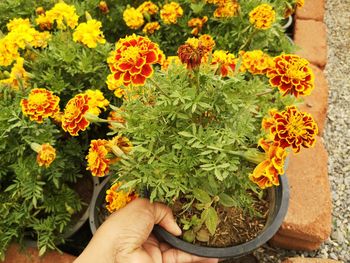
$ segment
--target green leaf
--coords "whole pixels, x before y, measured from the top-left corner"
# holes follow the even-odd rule
[[[211,202],[211,198],[210,198],[209,194],[202,190],[197,188],[198,189],[194,189],[193,192],[195,198],[202,203],[206,204]]]
[[[180,135],[188,138],[190,138],[194,136],[190,133],[185,131],[182,131],[177,133]]]
[[[195,233],[191,230],[187,231],[183,234],[183,239],[187,242],[192,243],[195,239],[196,236]]]
[[[213,207],[209,207],[207,210],[207,215],[205,220],[205,224],[209,231],[211,235],[214,235],[219,221],[219,217],[218,217],[217,213]]]
[[[228,195],[224,193],[220,193],[222,194],[219,194],[219,199],[220,197],[219,203],[226,207],[233,207],[237,205],[236,201],[231,197]]]
[[[191,4],[191,8],[195,14],[199,14],[203,9],[204,5],[205,7],[205,2],[201,2],[197,3],[193,3]]]

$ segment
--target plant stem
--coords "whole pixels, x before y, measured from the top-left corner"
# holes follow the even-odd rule
[[[266,91],[256,94],[257,97],[265,95],[270,93],[273,92],[273,89],[267,89]]]
[[[159,83],[157,83],[151,78],[149,79],[152,84],[165,96],[168,98],[169,98],[168,94],[166,94],[166,92],[157,84]]]
[[[245,43],[240,47],[240,50],[244,50],[245,48],[249,46],[254,36],[258,31],[259,30],[255,28],[249,36]]]

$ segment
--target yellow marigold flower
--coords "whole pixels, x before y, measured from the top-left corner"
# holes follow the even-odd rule
[[[296,3],[296,4],[298,8],[302,8],[304,5],[304,0],[297,0]]]
[[[162,8],[160,12],[160,16],[162,20],[165,24],[176,24],[177,22],[177,18],[181,17],[183,14],[183,10],[179,4],[175,2],[172,2],[168,4],[165,4]]]
[[[73,29],[78,25],[78,21],[79,17],[76,13],[76,8],[72,5],[67,5],[67,4],[63,2],[59,2],[50,10],[47,11],[44,15],[40,15],[36,20],[36,23],[43,29],[51,29],[53,24],[56,22],[57,28],[61,30],[65,30],[67,26]]]
[[[119,135],[112,138],[112,139],[108,141],[108,146],[114,154],[115,156],[120,157],[124,155],[126,155],[130,153],[132,149],[132,144],[129,139],[123,136]]]
[[[274,140],[280,147],[284,148],[291,147],[295,153],[299,152],[302,146],[306,148],[314,147],[316,140],[316,136],[318,133],[318,128],[316,123],[313,118],[310,114],[299,111],[295,106],[287,106],[285,110],[279,112],[276,110],[270,110],[269,115],[271,116],[268,118],[264,118],[262,124],[262,128],[270,132]]]
[[[164,61],[161,66],[161,70],[164,71],[166,71],[168,69],[169,65],[173,64],[180,65],[182,64],[178,56],[168,56]]]
[[[37,15],[44,15],[45,13],[45,9],[44,8],[40,6],[41,7],[37,7],[35,11]]]
[[[98,43],[104,44],[106,41],[104,38],[103,32],[99,29],[102,27],[102,23],[94,19],[90,19],[92,20],[89,20],[85,23],[80,23],[73,34],[73,39],[75,42],[79,42],[84,44],[90,48],[96,48]]]
[[[119,98],[122,98],[124,94],[125,96],[125,91],[122,87],[123,83],[122,79],[117,80],[114,78],[114,74],[109,74],[107,77],[106,83],[109,90],[110,90],[114,91],[114,95]]]
[[[262,147],[266,154],[266,158],[264,161],[257,165],[252,174],[249,175],[250,180],[257,184],[260,188],[265,189],[266,187],[270,187],[274,185],[279,185],[278,175],[284,174],[284,166],[285,160],[288,154],[286,150],[275,143],[270,143],[263,139],[259,139],[259,146]]]
[[[0,83],[7,85],[16,90],[18,90],[20,86],[20,84],[24,87],[26,87],[27,86],[28,74],[23,67],[24,61],[25,60],[21,57],[18,57],[15,64],[14,65],[11,70],[10,77],[7,79],[0,80]]]
[[[144,31],[142,32],[148,35],[154,34],[154,32],[160,29],[160,24],[157,22],[150,22],[148,23],[147,23],[144,27],[142,31]]]
[[[211,64],[213,65],[217,65],[220,73],[223,77],[230,76],[232,76],[235,70],[236,64],[236,59],[234,55],[226,51],[220,50],[215,50],[212,56],[212,60]]]
[[[215,43],[215,42],[211,36],[207,34],[204,34],[199,37],[199,40],[204,48],[205,53],[210,53],[212,51],[216,44]]]
[[[109,104],[109,101],[106,99],[105,98],[103,94],[100,90],[93,90],[89,89],[84,92],[85,95],[88,95],[89,99],[88,103],[89,107],[88,113],[89,112],[97,116],[101,113],[101,109],[106,110],[106,108]]]
[[[298,95],[305,96],[310,95],[314,87],[314,75],[311,69],[307,60],[296,55],[288,54],[284,54],[274,58],[273,63],[267,74],[270,84],[274,87],[278,87],[279,90],[284,96],[288,94],[294,95],[296,97],[300,96]]]
[[[102,177],[108,174],[109,170],[110,159],[106,158],[109,152],[106,146],[107,144],[107,140],[103,140],[99,139],[97,140],[93,140],[91,141],[88,155],[86,157],[88,163],[86,169],[91,171],[92,175],[95,176]]]
[[[70,99],[65,108],[62,119],[62,127],[64,131],[69,132],[73,136],[78,136],[78,131],[85,131],[87,127],[88,127],[90,123],[84,115],[89,111],[89,96],[84,94],[77,94],[74,98]]]
[[[244,52],[246,51],[240,51],[239,53],[242,58],[242,63],[241,68],[243,71],[248,70],[250,73],[255,74],[265,74],[269,69],[269,68],[273,66],[273,59],[267,54],[260,50],[252,50],[254,51],[250,51]]]
[[[27,99],[22,99],[21,102],[22,111],[24,115],[29,116],[30,120],[35,121],[42,124],[44,118],[51,117],[59,111],[59,102],[60,98],[52,93],[52,92],[42,88],[36,88],[32,89]]]
[[[164,55],[160,50],[157,44],[154,43],[146,37],[133,35],[119,40],[116,45],[116,50],[113,54],[114,58],[109,60],[109,66],[114,75],[114,79],[119,83],[122,82],[124,86],[129,86],[131,84],[141,86],[145,84],[146,79],[151,77],[153,73],[152,64],[161,64]]]
[[[147,1],[143,3],[136,9],[143,14],[147,14],[146,13],[150,15],[153,15],[157,13],[159,9],[157,5],[150,1]]]
[[[208,21],[208,17],[206,16],[202,17],[204,18],[193,18],[188,21],[188,26],[194,29],[191,32],[191,34],[196,35],[200,32],[205,22],[206,23]]]
[[[107,203],[106,207],[109,212],[112,213],[124,207],[129,203],[135,199],[139,197],[138,196],[134,191],[130,189],[126,191],[124,190],[118,189],[121,187],[122,183],[119,182],[112,185],[111,188],[106,191],[106,195],[105,200]]]
[[[41,32],[35,31],[37,32],[33,32],[33,39],[30,44],[34,47],[37,48],[43,48],[47,47],[48,42],[51,38],[51,34],[48,32]]]
[[[130,8],[125,9],[123,13],[123,19],[128,27],[132,29],[137,29],[141,27],[144,23],[144,18],[141,12],[132,7],[128,7]]]
[[[40,147],[37,152],[37,157],[36,159],[39,166],[42,166],[49,167],[51,163],[55,160],[56,156],[56,150],[49,144],[44,144],[39,146]]]
[[[12,40],[6,36],[6,37],[0,39],[0,66],[7,66],[11,65],[13,61],[17,59],[20,55],[18,50],[18,46]]]
[[[231,1],[234,1],[232,0],[206,0],[207,3],[213,4],[215,5],[222,6],[226,4]]]
[[[15,18],[11,20],[9,20],[11,21],[7,23],[7,26],[6,24],[8,30],[11,31],[19,27],[19,26],[23,26],[23,25],[27,27],[31,27],[32,26],[28,18],[26,19],[19,18]]]
[[[260,29],[266,30],[270,28],[273,22],[274,24],[275,20],[275,12],[273,9],[273,7],[268,4],[261,4],[252,10],[249,14],[249,20],[252,25],[257,28]]]
[[[60,111],[56,113],[52,116],[52,118],[54,121],[55,122],[58,124],[61,124],[62,122],[63,112],[60,112]]]
[[[99,5],[98,6],[100,10],[103,14],[105,14],[109,13],[109,8],[106,2],[104,1],[100,1]]]
[[[214,17],[219,18],[227,18],[235,16],[237,13],[239,8],[239,4],[236,2],[229,1],[219,6],[218,6],[214,12]]]

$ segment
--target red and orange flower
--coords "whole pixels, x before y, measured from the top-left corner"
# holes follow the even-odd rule
[[[280,147],[284,148],[291,147],[295,153],[299,152],[302,146],[306,148],[314,147],[316,140],[316,136],[318,133],[318,128],[316,123],[313,118],[310,114],[299,111],[295,106],[287,106],[285,110],[280,112],[276,110],[270,110],[269,114],[270,116],[269,118],[265,118],[262,123],[262,128],[270,132],[273,137],[273,139]]]
[[[217,66],[221,76],[225,77],[228,76],[233,75],[236,65],[236,59],[234,55],[226,51],[220,50],[215,50],[212,56],[212,60],[211,64]]]
[[[257,184],[260,188],[264,189],[267,187],[275,186],[279,185],[279,181],[278,176],[284,174],[284,166],[285,160],[288,154],[286,150],[278,145],[277,143],[269,142],[263,139],[260,139],[258,144],[264,151],[266,155],[266,159],[257,165],[252,174],[249,175],[250,180]]]
[[[122,82],[125,86],[129,86],[131,84],[136,85],[144,85],[147,78],[149,78],[152,76],[153,72],[152,64],[161,63],[163,59],[163,54],[159,48],[158,45],[149,40],[147,37],[133,35],[122,39],[120,39],[116,45],[116,50],[114,53],[114,58],[109,60],[110,62],[110,68],[114,75],[115,80]]]
[[[314,88],[314,75],[311,69],[307,60],[302,58],[297,55],[288,54],[284,54],[274,58],[273,62],[273,66],[268,70],[267,75],[269,79],[270,84],[274,87],[278,87],[279,90],[284,96],[288,94],[294,95],[296,97],[309,95]]]
[[[89,110],[89,96],[85,94],[78,94],[68,102],[65,108],[62,118],[62,127],[64,131],[69,132],[73,136],[78,136],[78,132],[86,130],[90,123],[90,121],[86,119],[85,115]]]
[[[138,198],[138,194],[134,191],[130,189],[125,191],[125,190],[118,189],[120,188],[122,184],[121,182],[117,182],[111,186],[111,188],[106,191],[106,195],[105,200],[107,203],[106,207],[109,212],[112,213],[124,207],[129,203],[137,198]]]
[[[110,159],[107,156],[109,152],[107,147],[108,141],[99,139],[97,140],[92,140],[90,144],[90,147],[88,155],[86,157],[88,163],[87,168],[87,170],[90,170],[93,176],[103,177],[104,176],[108,174],[109,170]]]
[[[266,74],[267,71],[273,66],[273,62],[272,58],[261,50],[254,50],[250,51],[240,51],[239,54],[241,56],[242,60],[241,70],[246,71],[244,70],[248,70],[251,74]]]
[[[21,102],[22,111],[24,115],[29,116],[30,120],[35,121],[41,124],[45,118],[51,117],[56,114],[59,110],[59,104],[60,98],[52,93],[52,92],[42,88],[36,88],[32,89],[27,99],[22,99]]]

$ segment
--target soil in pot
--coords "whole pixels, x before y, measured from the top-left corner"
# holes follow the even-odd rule
[[[251,215],[239,208],[233,207],[230,208],[219,205],[216,208],[219,218],[219,223],[214,235],[210,237],[209,233],[204,224],[197,234],[198,239],[195,240],[194,243],[202,246],[215,247],[227,247],[242,244],[255,238],[264,228],[266,224],[269,212],[269,202],[266,197],[260,199],[254,194],[252,194],[254,202],[253,208],[257,212],[255,215]],[[189,219],[196,214],[199,219],[201,212],[194,208],[195,204],[190,207],[189,209],[184,212],[182,211],[183,203],[181,202],[186,202],[186,198],[181,198],[172,206],[173,213],[180,227],[182,226],[180,218],[184,218]],[[208,241],[202,242],[208,238]]]

